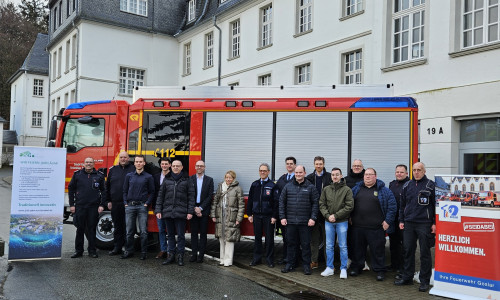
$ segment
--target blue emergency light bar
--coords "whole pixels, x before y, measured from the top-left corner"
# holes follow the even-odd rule
[[[102,104],[109,103],[112,101],[110,100],[97,100],[95,101],[91,101],[74,103],[70,104],[66,109],[82,109],[87,106],[89,105]]]
[[[371,98],[362,98],[357,101],[351,105],[351,108],[417,108],[418,106],[414,98],[408,97],[389,97],[391,98],[385,97],[373,97]]]

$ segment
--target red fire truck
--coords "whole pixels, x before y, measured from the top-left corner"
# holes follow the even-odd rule
[[[265,162],[271,165],[270,179],[277,180],[285,171],[285,157],[296,156],[297,163],[305,165],[307,173],[313,172],[313,158],[318,155],[325,157],[327,171],[334,167],[340,167],[346,176],[353,159],[362,159],[365,166],[376,168],[378,177],[387,183],[394,178],[394,167],[401,162],[410,166],[418,159],[418,109],[415,99],[407,97],[392,97],[391,85],[375,86],[343,85],[328,87],[141,87],[135,89],[132,104],[122,100],[81,102],[70,105],[53,118],[50,134],[53,146],[67,148],[66,184],[70,181],[73,172],[81,168],[85,157],[94,157],[96,167],[106,172],[112,165],[117,164],[119,151],[125,150],[132,156],[144,154],[148,163],[146,170],[153,173],[158,171],[158,158],[164,156],[180,160],[190,175],[195,173],[194,163],[201,158],[206,162],[206,172],[216,183],[221,182],[226,171],[235,170],[238,180],[244,191],[248,191],[251,182],[259,178],[258,169],[260,163]],[[100,248],[112,244],[113,223],[109,212],[103,212],[100,217],[97,233]],[[148,226],[150,232],[157,232],[154,213],[150,211]],[[253,231],[250,223],[245,220],[241,228],[243,235],[252,235]],[[67,209],[64,218],[70,217]]]

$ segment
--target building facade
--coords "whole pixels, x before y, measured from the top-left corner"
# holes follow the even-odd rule
[[[10,123],[10,130],[16,132],[19,146],[44,146],[46,141],[47,134],[48,100],[49,86],[48,54],[45,50],[49,37],[45,34],[38,34],[34,44],[23,64],[10,78],[8,82],[11,84],[11,100]]]
[[[220,79],[221,85],[257,86],[262,85],[306,85],[329,86],[340,84],[394,84],[395,96],[413,96],[419,104],[420,138],[420,160],[427,164],[428,174],[500,174],[500,42],[499,1],[481,0],[455,0],[443,1],[407,0],[375,1],[357,0],[328,1],[312,0],[192,0],[164,1],[142,0],[102,1],[53,0],[48,4],[51,11],[49,49],[51,62],[50,75],[51,87],[50,97],[52,113],[72,102],[117,98],[130,100],[132,87],[144,85],[217,85]],[[371,161],[364,161],[365,166],[370,166]]]

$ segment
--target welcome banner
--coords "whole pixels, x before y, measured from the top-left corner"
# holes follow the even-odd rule
[[[12,193],[10,227],[9,253],[8,260],[42,259],[47,258],[61,258],[63,227],[64,193],[65,176],[66,148],[20,147],[14,147],[14,160],[12,184]]]

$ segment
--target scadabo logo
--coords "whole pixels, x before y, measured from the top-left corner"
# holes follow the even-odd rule
[[[458,215],[459,211],[459,207],[456,205],[451,204],[449,205],[445,205],[440,207],[442,211],[442,218],[450,220],[451,219],[458,219],[459,217]]]
[[[495,226],[494,222],[464,222],[463,225],[464,231],[469,232],[494,232],[495,230]]]
[[[35,157],[30,151],[26,151],[21,153],[20,152],[20,157]]]

